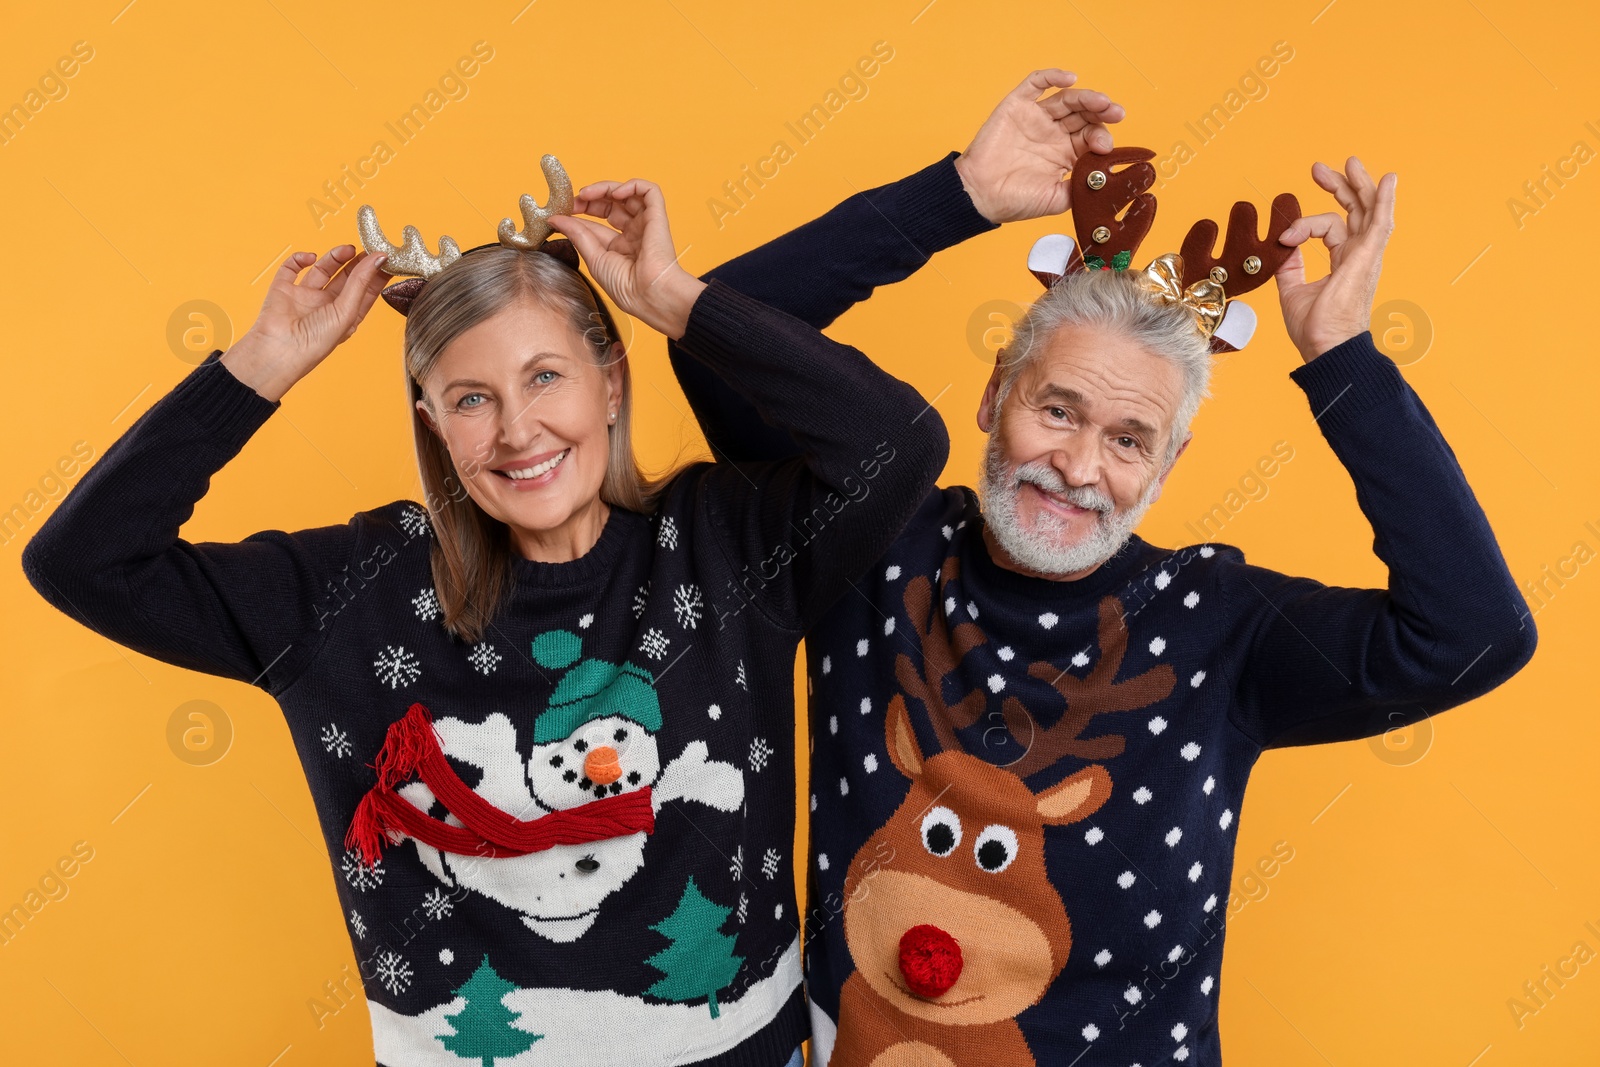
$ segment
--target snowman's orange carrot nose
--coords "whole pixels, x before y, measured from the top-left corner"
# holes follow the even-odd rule
[[[586,776],[598,785],[608,785],[620,778],[622,773],[617,752],[613,747],[604,745],[593,748],[585,757],[584,768]]]

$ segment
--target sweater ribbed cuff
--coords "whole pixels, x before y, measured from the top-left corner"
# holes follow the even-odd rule
[[[1395,362],[1376,348],[1370,330],[1350,338],[1290,372],[1290,376],[1307,394],[1313,414],[1325,433],[1334,432],[1352,423],[1371,408],[1403,397],[1408,388]]]
[[[684,333],[676,343],[713,369],[736,365],[747,359],[751,350],[762,345],[762,336],[751,328],[751,320],[774,313],[770,306],[744,294],[721,280],[712,278],[696,299],[690,310]]]
[[[281,402],[268,400],[234,376],[228,368],[219,362],[224,350],[212,350],[203,362],[181,380],[160,403],[173,405],[184,411],[205,429],[223,436],[231,443],[241,446],[278,408]]]
[[[903,179],[883,188],[893,192],[899,206],[884,212],[888,217],[901,219],[905,236],[919,249],[929,256],[939,251],[956,245],[974,236],[999,228],[999,224],[992,222],[978,212],[964,187],[954,164],[960,153],[952,150],[942,159]],[[866,194],[871,201],[874,190]]]

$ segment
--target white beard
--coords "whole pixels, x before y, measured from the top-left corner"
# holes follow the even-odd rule
[[[1069,487],[1050,464],[1042,459],[1014,466],[1006,462],[999,444],[999,428],[997,424],[986,445],[978,489],[985,521],[1000,546],[1017,564],[1043,575],[1065,575],[1094,568],[1113,556],[1126,542],[1160,491],[1160,479],[1153,479],[1139,501],[1124,512],[1117,512],[1111,500],[1090,487]],[[1026,481],[1074,505],[1098,512],[1096,526],[1088,536],[1073,544],[1064,519],[1043,508],[1036,509],[1031,528],[1024,524],[1019,513],[1020,487]]]

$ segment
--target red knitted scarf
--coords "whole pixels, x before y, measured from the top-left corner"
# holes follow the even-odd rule
[[[445,852],[494,858],[525,855],[559,845],[584,843],[654,830],[652,792],[649,786],[524,821],[493,806],[463,783],[443,755],[427,707],[416,702],[402,718],[389,726],[383,746],[371,765],[379,779],[358,804],[344,841],[346,847],[358,850],[367,866],[378,862],[384,843],[398,843],[403,834]],[[394,791],[414,772],[465,826],[456,827],[426,814]]]

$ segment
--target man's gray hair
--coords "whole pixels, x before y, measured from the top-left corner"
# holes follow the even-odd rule
[[[994,414],[996,418],[1019,372],[1043,351],[1059,328],[1069,325],[1094,326],[1119,333],[1152,354],[1176,363],[1182,373],[1182,392],[1161,463],[1163,469],[1172,462],[1203,399],[1208,396],[1211,356],[1208,340],[1199,331],[1192,313],[1179,305],[1165,303],[1139,287],[1134,271],[1092,270],[1067,274],[1036,301],[1014,329],[1012,341],[997,354],[1001,373]]]

